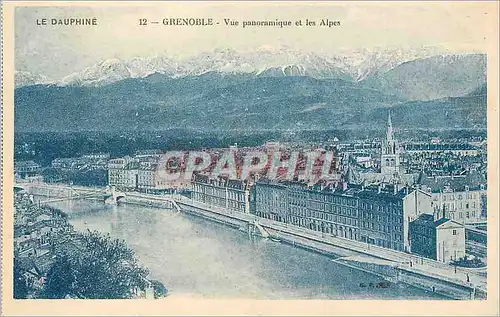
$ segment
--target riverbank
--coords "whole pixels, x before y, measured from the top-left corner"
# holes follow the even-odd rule
[[[432,260],[419,258],[414,256],[390,250],[380,250],[375,246],[360,245],[353,241],[322,235],[316,232],[266,219],[262,219],[250,214],[240,213],[198,203],[181,196],[160,197],[137,193],[127,193],[127,199],[122,202],[150,207],[165,208],[165,201],[175,201],[183,212],[254,234],[260,231],[252,228],[257,224],[266,230],[270,239],[276,242],[284,243],[313,252],[332,257],[337,263],[381,277],[392,283],[404,283],[423,290],[431,291],[452,299],[486,299],[486,292],[469,283],[464,282],[457,278],[445,276],[443,270],[451,269],[439,263],[433,264]],[[455,274],[465,275],[470,273],[460,269]],[[175,208],[173,203],[169,209],[173,212]]]
[[[389,288],[377,288],[368,286],[386,282],[381,277],[332,262],[332,256],[323,255],[301,248],[252,235],[242,228],[236,228],[189,213],[128,203],[121,203],[116,206],[90,200],[79,200],[72,203],[58,202],[49,205],[67,211],[70,222],[78,231],[96,230],[127,242],[137,255],[140,262],[150,269],[151,276],[168,286],[170,295],[194,294],[207,299],[231,299],[236,298],[258,300],[317,300],[321,299],[338,300],[361,300],[366,299],[389,300],[442,300],[446,298],[436,293],[421,290],[403,283],[391,284]]]
[[[486,298],[486,278],[482,272],[472,272],[459,268],[455,274],[454,269],[448,265],[408,254],[331,236],[310,230],[256,217],[250,214],[239,213],[212,206],[201,204],[180,196],[155,196],[132,192],[128,192],[126,198],[120,202],[167,209],[177,212],[176,206],[181,208],[182,212],[191,214],[248,232],[256,224],[261,227],[275,240],[329,256],[334,258],[343,257],[337,262],[344,265],[385,277],[386,279],[395,283],[404,283],[430,291],[434,291],[447,297],[459,299],[481,299]],[[470,275],[471,284],[466,282],[466,275]]]
[[[285,243],[311,251],[336,258],[341,257],[338,263],[382,277],[393,283],[404,283],[428,291],[432,291],[449,298],[458,299],[486,299],[486,291],[472,284],[465,281],[466,275],[474,275],[470,270],[459,269],[454,274],[454,268],[438,262],[391,250],[384,249],[374,246],[361,245],[355,241],[332,237],[310,230],[280,223],[275,221],[259,218],[253,215],[240,213],[198,203],[180,196],[165,198],[157,197],[136,193],[128,193],[128,199],[148,201],[151,197],[148,207],[156,204],[163,199],[173,199],[181,207],[182,211],[191,214],[236,228],[251,228],[255,222],[266,230],[273,240]],[[444,274],[450,273],[451,277]],[[476,278],[480,280],[479,274]]]

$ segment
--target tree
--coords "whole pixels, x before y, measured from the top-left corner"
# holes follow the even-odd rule
[[[42,175],[45,182],[50,183],[66,181],[68,177],[67,173],[58,168],[47,167],[49,168],[45,168],[42,172]]]
[[[72,242],[61,245],[62,250],[56,253],[56,261],[49,273],[44,294],[47,298],[62,298],[68,295],[72,297],[92,299],[108,299],[131,298],[135,287],[144,289],[146,285],[147,270],[139,266],[133,251],[127,246],[123,240],[113,239],[108,235],[103,235],[98,232],[90,232],[77,234]]]
[[[150,280],[151,283],[154,289],[154,297],[157,298],[163,297],[167,295],[168,291],[164,284],[159,281],[155,280]]]
[[[95,169],[93,170],[73,171],[69,177],[72,182],[76,185],[91,186],[103,186],[108,184],[107,175],[107,170],[103,169]]]
[[[43,289],[40,295],[40,298],[57,299],[65,298],[68,294],[69,295],[73,293],[73,288],[75,280],[75,271],[74,273],[75,266],[70,263],[70,259],[67,254],[63,254],[56,257],[55,261],[51,267],[47,275],[47,279]]]
[[[13,281],[14,279],[13,287],[13,295],[15,299],[23,299],[27,298],[28,292],[28,288],[26,284],[26,281],[19,263],[16,259],[14,259],[13,274]]]

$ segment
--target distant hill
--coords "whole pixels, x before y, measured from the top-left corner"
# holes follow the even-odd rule
[[[382,51],[359,50],[348,54],[329,55],[297,51],[286,47],[276,48],[265,47],[249,52],[221,49],[199,54],[180,61],[164,56],[126,60],[113,59],[102,61],[59,80],[49,81],[45,77],[23,71],[16,71],[15,108],[15,130],[20,131],[152,130],[180,128],[189,128],[208,131],[217,130],[308,130],[381,128],[385,125],[388,109],[392,109],[395,125],[404,128],[454,129],[459,128],[484,128],[486,124],[486,54],[452,54],[438,55],[434,49],[419,49],[415,50],[389,49]]]
[[[471,94],[465,96],[444,98],[436,100],[424,101],[414,101],[404,102],[396,105],[391,108],[391,112],[392,120],[396,128],[407,129],[441,129],[445,130],[454,129],[478,129],[486,127],[486,115],[487,109],[486,94],[486,90],[481,91],[485,93]],[[379,128],[387,119],[387,109],[378,108],[364,113],[361,117],[357,117],[354,121],[367,128]]]
[[[449,55],[437,56],[406,62],[386,72],[379,73],[367,79],[364,83],[369,87],[394,94],[401,98],[411,100],[430,100],[448,97],[457,97],[466,95],[475,90],[486,82],[486,65],[487,59],[485,54],[467,54],[465,55]]]
[[[468,94],[467,96],[486,96],[487,94],[487,87],[486,82],[479,87],[473,91]]]
[[[339,79],[319,79],[306,76],[256,76],[252,74],[233,74],[211,72],[200,75],[176,78],[156,73],[143,78],[130,78],[99,87],[40,85],[28,86],[15,89],[15,131],[26,131],[149,130],[180,128],[193,128],[201,130],[250,130],[289,129],[294,130],[379,127],[385,126],[388,108],[392,109],[396,126],[411,128],[444,128],[485,126],[486,108],[485,93],[477,86],[478,91],[467,91],[463,97],[445,98],[429,101],[406,101],[396,89],[377,89],[363,82],[355,82]],[[461,79],[456,86],[463,86]]]

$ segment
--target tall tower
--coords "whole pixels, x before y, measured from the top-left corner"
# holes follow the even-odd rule
[[[388,121],[386,135],[386,139],[382,141],[381,152],[381,173],[387,175],[396,176],[399,172],[400,161],[399,152],[398,146],[393,134],[393,129],[390,110],[388,116]]]

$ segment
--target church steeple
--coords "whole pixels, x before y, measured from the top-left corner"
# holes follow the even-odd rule
[[[399,173],[399,165],[400,161],[398,147],[397,142],[394,137],[394,131],[392,123],[391,113],[389,109],[386,135],[386,139],[382,141],[381,154],[381,174],[393,175]]]
[[[393,141],[393,129],[391,117],[391,113],[389,109],[388,117],[387,134],[387,139],[388,143],[392,141]]]

